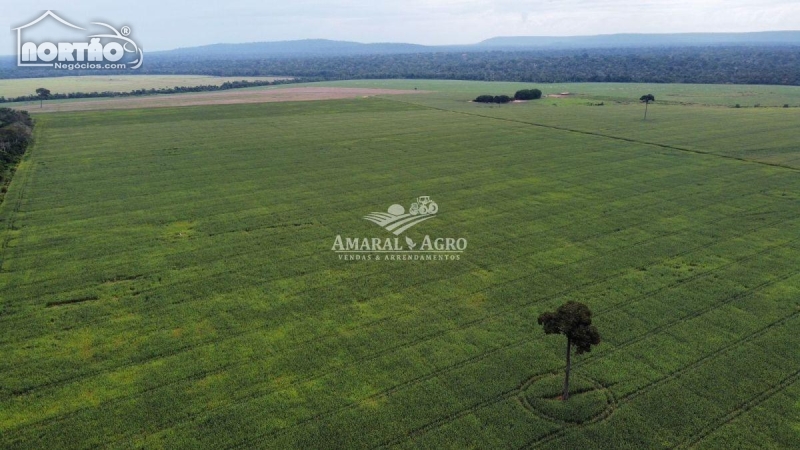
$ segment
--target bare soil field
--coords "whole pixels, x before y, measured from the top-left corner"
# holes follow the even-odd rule
[[[390,95],[424,93],[429,91],[360,88],[322,87],[296,87],[265,90],[229,90],[225,91],[166,95],[156,95],[137,97],[125,97],[83,100],[53,101],[47,102],[40,108],[38,102],[31,102],[12,104],[8,105],[18,109],[26,109],[34,113],[47,112],[102,110],[187,106],[276,102],[305,101],[365,97],[377,95]]]

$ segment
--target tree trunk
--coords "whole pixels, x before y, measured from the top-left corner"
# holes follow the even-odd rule
[[[569,381],[571,365],[571,342],[569,338],[567,340],[566,367],[566,371],[565,376],[564,387],[562,396],[562,400],[564,401],[568,400],[569,396]]]
[[[40,99],[40,108],[44,107],[43,106],[43,99]]]

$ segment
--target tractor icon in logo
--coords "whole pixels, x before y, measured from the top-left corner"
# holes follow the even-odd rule
[[[435,217],[439,209],[438,204],[432,200],[429,196],[418,196],[415,203],[412,203],[408,211],[400,204],[391,205],[386,212],[372,212],[363,218],[372,222],[393,233],[398,236],[413,226],[424,221]]]
[[[431,200],[429,196],[421,196],[417,198],[417,202],[411,204],[409,211],[410,215],[421,215],[436,214],[438,211],[438,204]]]

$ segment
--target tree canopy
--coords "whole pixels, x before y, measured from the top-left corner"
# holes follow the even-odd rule
[[[26,111],[19,111],[7,108],[0,108],[0,183],[4,192],[11,171],[7,170],[13,167],[21,158],[27,148],[32,141],[32,133],[33,121]]]
[[[655,101],[655,98],[653,94],[647,94],[640,97],[640,102],[646,103],[646,107],[644,117],[645,121],[647,118],[647,111],[649,103]]]
[[[793,46],[758,47],[736,46],[714,46],[710,47],[575,49],[487,51],[405,54],[380,54],[345,56],[311,56],[261,57],[250,55],[234,58],[213,58],[200,55],[152,54],[137,72],[143,74],[201,74],[219,76],[286,76],[325,79],[376,79],[395,78],[418,79],[448,79],[553,83],[574,82],[598,82],[754,84],[800,85],[800,52]],[[53,77],[52,69],[17,68],[10,59],[7,65],[0,64],[0,78]],[[62,73],[72,75],[108,75],[129,73],[122,70],[76,70]]]
[[[565,378],[562,399],[566,401],[569,397],[569,380],[570,376],[572,347],[574,346],[576,354],[580,354],[591,351],[591,346],[600,344],[601,338],[596,326],[592,325],[591,312],[585,304],[573,301],[569,301],[552,312],[545,312],[538,317],[538,324],[542,326],[546,334],[561,334],[567,337]]]
[[[492,95],[481,95],[474,99],[474,102],[483,103],[494,103],[494,96]]]
[[[576,353],[580,354],[591,351],[591,346],[599,344],[601,339],[598,331],[596,327],[592,325],[591,312],[585,304],[573,301],[569,301],[553,312],[546,312],[540,315],[537,322],[542,325],[546,334],[562,334],[566,336],[576,348]]]
[[[482,103],[493,103],[502,104],[510,102],[513,99],[507,95],[499,95],[495,96],[487,94],[479,96],[472,101]]]
[[[514,98],[516,100],[531,100],[540,99],[542,96],[542,91],[538,89],[523,89],[525,90],[520,90],[515,93]]]

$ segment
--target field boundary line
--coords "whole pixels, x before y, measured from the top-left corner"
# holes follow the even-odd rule
[[[716,157],[743,162],[768,166],[790,170],[796,172],[800,172],[800,168],[774,163],[767,162],[738,157],[672,145],[646,141],[601,133],[558,126],[507,118],[498,117],[463,111],[452,110],[444,108],[399,100],[382,96],[381,98],[391,101],[406,103],[422,106],[435,110],[468,116],[484,118],[539,127],[543,128],[605,138],[643,145],[655,146],[666,149],[696,154]]]

